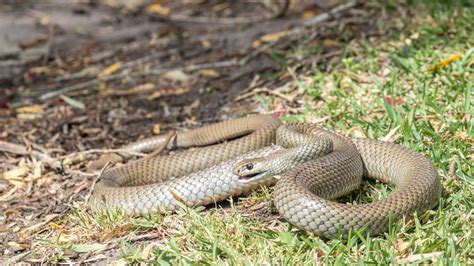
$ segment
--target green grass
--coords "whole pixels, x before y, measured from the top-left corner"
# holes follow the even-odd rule
[[[386,136],[391,130],[397,142],[418,151],[432,160],[439,172],[444,189],[438,207],[408,221],[395,221],[384,235],[369,237],[353,234],[347,240],[339,239],[325,240],[299,230],[279,217],[269,203],[272,197],[269,188],[258,191],[229,208],[184,209],[175,214],[165,214],[139,218],[130,218],[117,211],[91,215],[73,205],[71,215],[37,241],[37,249],[31,255],[46,256],[53,261],[71,258],[71,250],[78,252],[100,251],[104,247],[93,243],[106,243],[120,247],[123,259],[128,262],[144,262],[164,265],[175,264],[288,264],[382,264],[397,263],[474,264],[473,228],[474,218],[473,168],[474,124],[473,100],[474,60],[473,9],[448,6],[439,2],[425,8],[416,3],[408,6],[383,6],[372,4],[373,8],[401,8],[418,9],[417,17],[393,18],[406,24],[413,20],[410,29],[388,35],[380,39],[368,41],[355,41],[345,46],[343,56],[329,62],[324,71],[315,68],[311,76],[298,79],[305,104],[296,109],[298,113],[284,118],[289,120],[312,121],[328,116],[327,126],[341,132],[350,132],[350,136],[363,136],[376,139]],[[347,198],[351,201],[362,202],[379,199],[386,196],[391,189],[383,184],[364,182],[364,192],[357,192]],[[431,65],[458,53],[463,53],[461,59],[433,72],[426,71]],[[155,237],[152,244],[148,242],[135,243],[133,237],[142,234],[150,234]],[[271,102],[268,97],[263,96],[258,99],[268,107]],[[99,239],[104,233],[113,236],[109,239]],[[388,97],[394,104],[387,103]]]

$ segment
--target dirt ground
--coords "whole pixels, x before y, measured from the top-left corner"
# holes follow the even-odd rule
[[[39,233],[47,223],[66,214],[71,203],[83,201],[94,177],[84,174],[90,161],[95,160],[101,153],[85,153],[91,149],[118,148],[124,144],[172,129],[190,128],[203,124],[241,116],[251,113],[288,113],[302,105],[298,99],[288,99],[280,95],[281,90],[296,90],[293,74],[306,72],[317,66],[321,68],[342,53],[344,45],[350,45],[351,41],[386,34],[378,29],[375,21],[385,15],[371,13],[358,3],[345,4],[341,1],[292,1],[289,5],[284,1],[104,1],[4,1],[0,6],[0,165],[4,176],[0,180],[0,254],[5,257],[11,257],[31,248],[31,236]],[[273,94],[276,100],[267,105],[254,100],[259,95]],[[315,48],[303,55],[297,53],[300,44]]]

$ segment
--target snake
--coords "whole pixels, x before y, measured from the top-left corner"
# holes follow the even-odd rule
[[[178,131],[171,141],[166,142],[166,136],[160,135],[129,144],[123,148],[130,151],[152,151],[162,144],[172,151],[167,154],[138,160],[104,170],[94,188],[88,202],[89,207],[95,210],[105,210],[116,207],[131,215],[144,215],[153,213],[174,211],[184,206],[192,207],[210,205],[228,198],[245,194],[264,186],[274,186],[273,195],[274,205],[282,217],[299,228],[322,237],[333,238],[339,235],[346,236],[352,231],[379,234],[387,230],[390,222],[432,209],[438,203],[442,188],[436,168],[426,157],[412,150],[397,144],[376,140],[347,137],[318,125],[305,123],[283,123],[273,115],[255,115],[209,125],[187,131]],[[341,197],[359,188],[363,177],[394,185],[395,189],[387,197],[369,203],[355,204],[336,201]]]

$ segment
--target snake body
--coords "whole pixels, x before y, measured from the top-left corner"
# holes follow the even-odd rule
[[[168,144],[168,148],[199,146],[209,145],[229,138],[234,140],[202,148],[193,149],[169,155],[140,160],[104,171],[100,181],[96,185],[89,201],[91,208],[100,209],[116,206],[131,214],[144,214],[157,211],[174,210],[181,204],[192,206],[206,205],[251,191],[263,185],[270,186],[276,184],[273,194],[276,207],[286,219],[299,227],[321,236],[332,237],[339,232],[345,235],[351,230],[363,230],[375,234],[385,231],[390,219],[396,220],[405,215],[410,216],[416,211],[421,212],[435,206],[440,195],[441,187],[438,175],[432,163],[420,154],[396,144],[372,140],[346,138],[321,127],[309,124],[297,124],[283,125],[274,117],[261,115],[224,122],[176,134],[175,140]],[[386,198],[372,203],[356,205],[340,203],[331,200],[346,194],[359,187],[363,176],[396,185],[396,189]],[[243,162],[273,157],[285,170],[278,180],[270,177],[242,183],[241,177],[235,174],[235,166]],[[128,150],[136,151],[151,150],[162,143],[165,137],[159,136],[126,146]],[[289,163],[293,155],[288,156],[286,160],[280,159],[288,151],[298,154],[309,150],[318,156],[301,155],[298,163]],[[312,148],[299,148],[302,144]]]

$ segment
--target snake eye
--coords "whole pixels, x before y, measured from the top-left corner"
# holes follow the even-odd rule
[[[254,166],[252,163],[248,163],[250,164],[246,164],[246,166],[245,166],[247,170],[252,170]]]

